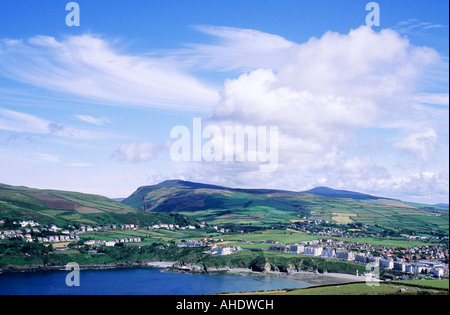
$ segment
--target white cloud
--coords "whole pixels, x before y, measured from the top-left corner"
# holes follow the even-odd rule
[[[78,163],[69,163],[68,165],[72,167],[89,167],[93,165],[90,163],[82,163],[76,162]]]
[[[178,66],[169,59],[122,54],[117,51],[106,41],[100,38],[88,35],[70,37],[60,40],[46,36],[37,36],[25,41],[12,41],[4,40],[0,41],[0,74],[12,79],[59,92],[67,93],[111,105],[126,107],[130,106],[174,110],[205,112],[217,103],[218,95],[217,91],[207,86],[192,76],[180,70]]]
[[[47,134],[51,135],[81,139],[92,139],[96,137],[94,133],[59,123],[50,121],[30,114],[9,110],[0,108],[0,130],[4,130],[23,133]]]
[[[111,122],[108,118],[104,117],[96,118],[92,116],[88,115],[75,115],[76,118],[84,122],[95,125],[100,126],[104,125],[105,124],[111,123]]]
[[[191,179],[203,179],[209,182],[214,179],[217,183],[228,182],[240,186],[252,187],[266,186],[296,190],[326,183],[333,187],[358,190],[369,193],[375,191],[388,196],[393,192],[413,195],[413,191],[406,188],[413,180],[426,181],[425,177],[411,175],[426,173],[417,166],[395,175],[388,157],[363,157],[356,146],[349,149],[350,142],[355,134],[361,130],[372,135],[373,139],[381,138],[388,145],[394,143],[395,147],[409,152],[422,161],[436,148],[439,135],[428,127],[437,121],[442,125],[442,118],[421,115],[426,108],[418,108],[414,104],[431,102],[445,105],[445,96],[438,93],[417,93],[417,85],[426,71],[441,61],[437,52],[427,47],[417,47],[393,30],[376,31],[364,26],[344,34],[329,32],[319,38],[313,38],[303,44],[294,44],[274,35],[228,28],[206,28],[207,32],[225,39],[215,46],[195,46],[198,58],[204,62],[203,66],[220,69],[246,71],[237,78],[226,80],[221,95],[221,100],[206,124],[213,124],[221,126],[279,126],[279,170],[271,174],[258,173],[253,164],[237,163],[233,166],[224,163],[202,164],[203,173],[195,165],[192,172],[183,171]],[[415,188],[423,188],[431,194],[434,185],[416,184]],[[392,158],[401,161],[402,156],[390,151]],[[407,135],[402,141],[398,141],[399,135]],[[440,177],[439,182],[445,182],[445,178]],[[266,50],[264,41],[269,42]],[[232,41],[234,33],[237,39]]]
[[[392,120],[393,114],[403,115],[404,103],[398,101],[403,95],[407,96],[414,91],[411,87],[421,72],[429,65],[439,60],[437,53],[431,49],[415,47],[393,30],[384,30],[378,33],[367,27],[361,27],[345,35],[329,32],[319,39],[313,38],[304,44],[299,45],[258,33],[228,29],[214,29],[214,34],[223,32],[228,40],[232,32],[244,38],[246,42],[253,43],[248,37],[256,36],[256,47],[263,47],[261,41],[267,40],[271,49],[278,48],[279,55],[270,57],[279,61],[270,63],[274,69],[255,69],[235,79],[230,79],[225,82],[220,102],[210,119],[211,123],[226,125],[278,126],[280,131],[279,136],[280,161],[283,165],[281,169],[314,169],[318,170],[336,166],[346,155],[341,148],[347,145],[357,128],[376,127],[381,121]],[[242,62],[245,67],[246,58],[237,58],[235,62]],[[256,63],[260,55],[251,55]],[[264,57],[260,64],[267,64]],[[243,51],[248,52],[248,43]]]
[[[426,104],[439,105],[447,107],[449,107],[449,93],[419,93],[415,95],[414,95],[412,100],[416,102]]]
[[[431,29],[444,28],[448,28],[448,26],[440,24],[434,24],[430,22],[422,22],[417,19],[407,19],[409,20],[402,21],[398,23],[397,24],[394,28],[394,29],[403,34],[409,34],[415,32],[427,30]]]
[[[436,146],[438,140],[438,136],[435,130],[431,128],[428,129],[423,131],[424,132],[411,133],[407,135],[407,137],[402,140],[395,143],[394,144],[395,147],[413,154],[420,158],[420,159],[425,160],[432,154]]]
[[[112,153],[112,157],[120,161],[127,161],[133,163],[141,163],[156,159],[157,155],[166,147],[164,145],[147,142],[141,143],[129,143],[123,144],[117,149]]]
[[[8,110],[0,108],[0,129],[5,130],[19,132],[42,133],[49,133],[49,126],[50,122],[33,115],[28,114],[15,111]]]
[[[218,44],[192,44],[186,49],[182,49],[172,52],[173,56],[187,66],[217,71],[250,71],[256,68],[278,68],[283,62],[283,58],[290,49],[296,46],[296,44],[287,40],[280,36],[266,33],[251,29],[242,29],[230,27],[208,26],[204,25],[195,27],[195,29],[219,39]]]
[[[38,161],[49,163],[60,163],[61,161],[59,157],[55,155],[51,154],[42,153],[38,153],[34,155],[34,158]]]

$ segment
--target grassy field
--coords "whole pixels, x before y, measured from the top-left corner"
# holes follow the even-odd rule
[[[222,238],[227,241],[247,241],[258,242],[262,241],[271,240],[276,241],[282,243],[293,243],[305,241],[309,241],[317,239],[317,235],[312,235],[289,229],[283,230],[274,229],[274,230],[268,229],[270,230],[266,230],[255,232],[248,234],[244,233],[235,235],[224,235]]]
[[[304,233],[290,229],[281,230],[279,229],[271,229],[254,232],[250,234],[248,233],[233,234],[207,233],[203,229],[189,230],[176,230],[172,231],[163,229],[151,231],[152,230],[111,230],[92,232],[80,236],[84,239],[114,240],[119,238],[140,237],[144,240],[140,243],[132,243],[135,244],[145,244],[162,243],[177,240],[191,240],[189,239],[199,240],[206,237],[223,239],[223,244],[251,249],[269,249],[272,243],[259,243],[270,240],[285,244],[296,243],[307,241],[316,240],[321,237],[316,235]],[[339,239],[345,242],[355,242],[363,244],[366,243],[375,246],[383,246],[401,248],[408,248],[418,246],[434,244],[435,242],[419,240],[413,240],[402,238],[333,238]]]
[[[141,229],[137,230],[106,230],[89,232],[80,236],[81,239],[94,239],[111,241],[122,238],[138,237],[142,238],[142,242],[136,243],[130,243],[130,245],[149,245],[155,243],[161,243],[179,240],[192,240],[190,239],[199,240],[205,237],[223,237],[218,233],[206,233],[205,230],[197,229],[193,230],[189,229],[181,230],[167,230],[163,229],[157,230],[152,230]]]
[[[430,294],[435,295],[449,295],[449,280],[423,280],[421,281],[406,281],[384,282],[377,285],[368,285],[365,283],[356,283],[314,287],[301,289],[273,291],[271,292],[245,293],[243,295],[315,295],[395,295],[399,294],[406,295]]]

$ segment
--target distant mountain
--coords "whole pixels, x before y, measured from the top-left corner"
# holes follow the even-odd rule
[[[331,188],[325,187],[319,187],[306,191],[303,192],[317,195],[329,197],[341,198],[362,199],[380,199],[380,197],[376,197],[371,195],[350,191],[342,190],[336,190]]]
[[[267,189],[251,189],[235,188],[231,188],[224,186],[213,185],[193,182],[181,180],[167,180],[162,182],[158,185],[164,186],[185,187],[200,189],[211,189],[229,191],[236,191],[254,193],[271,193],[284,192],[288,192],[292,193],[292,191],[281,190]]]
[[[323,220],[336,223],[357,223],[384,226],[403,231],[413,230],[427,232],[431,230],[448,231],[448,211],[440,207],[411,203],[349,191],[320,187],[301,192],[267,189],[243,189],[178,180],[169,180],[159,184],[140,187],[121,203],[146,212],[173,213],[181,213],[196,219],[223,226],[245,226],[247,230],[253,228],[273,226],[279,224],[287,224],[304,219]]]
[[[231,189],[223,186],[220,186],[214,185],[199,183],[181,180],[168,180],[164,181],[157,185],[166,186],[183,187],[196,188],[215,189],[227,190]]]

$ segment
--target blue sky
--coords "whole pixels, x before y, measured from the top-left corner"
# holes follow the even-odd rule
[[[448,10],[447,1],[377,1],[380,8],[380,26],[366,26],[366,1],[250,1],[220,0],[198,1],[75,1],[80,6],[80,27],[70,27],[65,24],[67,0],[1,0],[0,8],[0,182],[13,185],[74,190],[116,197],[129,196],[138,186],[158,183],[166,179],[178,178],[237,187],[267,187],[300,191],[321,185],[412,201],[431,203],[448,202],[449,169],[448,124]],[[205,125],[228,126],[279,126],[278,169],[270,173],[258,172],[254,163],[224,162],[174,162],[170,155],[170,130],[179,125],[192,129],[193,117],[202,118]]]

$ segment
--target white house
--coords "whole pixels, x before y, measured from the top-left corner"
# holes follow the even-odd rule
[[[354,252],[350,252],[346,250],[342,249],[338,249],[337,251],[336,249],[336,258],[339,259],[347,261],[354,261],[355,259],[355,254]]]
[[[321,256],[322,252],[323,252],[323,248],[321,247],[306,246],[304,249],[304,253],[305,255],[316,256]]]
[[[213,248],[211,252],[216,254],[219,255],[228,255],[240,250],[242,249],[238,246],[218,246],[214,248]]]
[[[380,267],[384,269],[393,269],[394,265],[394,263],[392,259],[381,259],[380,262]]]
[[[334,248],[324,248],[322,252],[321,256],[325,258],[335,258],[336,256],[336,252]]]
[[[304,253],[305,246],[301,244],[292,244],[291,246],[290,244],[289,250],[290,248],[290,253],[300,254]]]

